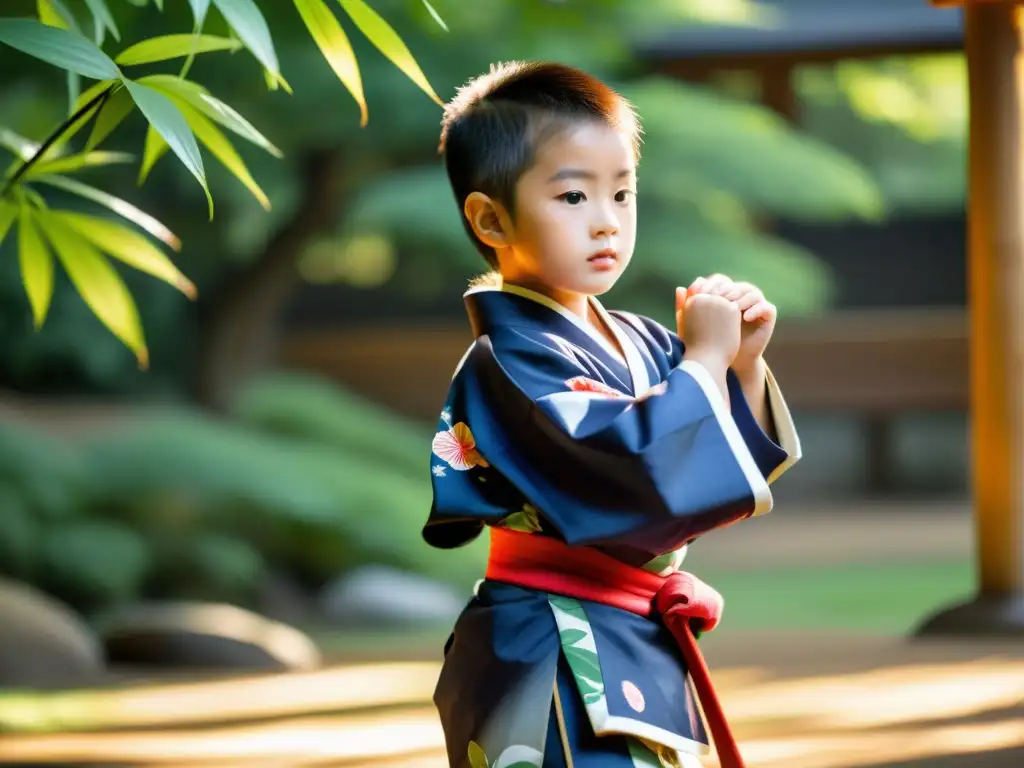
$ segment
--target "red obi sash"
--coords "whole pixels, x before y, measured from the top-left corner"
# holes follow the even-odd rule
[[[620,562],[592,548],[569,546],[552,538],[492,527],[489,560],[486,575],[487,579],[611,606],[643,616],[659,615],[678,643],[704,712],[722,768],[744,768],[744,763],[715,691],[708,668],[694,636],[691,621],[702,631],[710,631],[718,624],[723,607],[722,595],[692,575],[684,572],[675,572],[665,577]]]

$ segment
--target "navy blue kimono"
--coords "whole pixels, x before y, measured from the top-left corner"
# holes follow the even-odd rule
[[[615,336],[624,355],[586,322],[545,296],[508,284],[469,290],[465,298],[475,340],[456,370],[432,446],[433,505],[423,534],[428,544],[447,549],[469,543],[487,526],[501,526],[597,548],[629,564],[665,574],[679,568],[689,542],[710,531],[771,510],[770,483],[800,458],[799,440],[784,401],[770,372],[767,389],[778,443],[758,426],[731,371],[728,380],[731,408],[701,364],[684,360],[680,338],[648,318],[606,310],[593,298],[591,305]],[[709,744],[677,644],[662,623],[608,606],[484,580],[461,615],[449,639],[435,696],[452,768],[616,768],[620,766],[698,765]]]

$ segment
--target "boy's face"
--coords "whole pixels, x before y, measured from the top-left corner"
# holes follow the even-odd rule
[[[632,258],[636,233],[636,190],[635,157],[629,138],[613,128],[595,121],[572,126],[546,140],[537,149],[532,167],[521,176],[516,187],[516,203],[511,235],[500,259],[501,273],[510,282],[547,288],[549,293],[600,295],[611,289]]]

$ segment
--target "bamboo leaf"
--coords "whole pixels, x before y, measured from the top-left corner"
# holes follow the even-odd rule
[[[102,29],[107,29],[116,40],[120,43],[120,34],[115,21],[111,13],[104,0],[85,0],[86,3],[93,17],[97,30],[97,45],[102,45]]]
[[[37,0],[37,10],[40,21],[45,25],[81,34],[81,30],[73,14],[61,0]],[[69,70],[66,75],[68,94],[69,114],[74,113],[74,105],[79,97],[81,89],[80,75]]]
[[[178,102],[178,106],[197,137],[224,165],[231,172],[251,191],[265,210],[271,210],[271,204],[266,195],[253,178],[240,156],[222,132],[206,117],[187,103]]]
[[[449,31],[447,26],[441,17],[428,0],[421,0],[430,14],[442,29],[447,32]]]
[[[66,7],[58,0],[37,0],[37,14],[41,23],[50,26],[71,31],[75,25],[74,19]]]
[[[128,228],[109,220],[85,214],[63,211],[58,214],[61,220],[102,251],[137,269],[169,283],[191,299],[196,297],[196,288],[159,249],[143,236]]]
[[[267,22],[253,0],[213,0],[213,3],[244,44],[267,70],[276,75],[280,75],[280,68]]]
[[[362,0],[339,0],[340,4],[363,33],[379,50],[436,103],[443,106],[442,102],[433,90],[408,48],[391,26],[375,11]]]
[[[92,150],[105,140],[132,111],[134,107],[134,103],[127,89],[118,87],[106,101],[97,116],[86,145],[86,150]]]
[[[73,106],[79,97],[81,92],[81,77],[76,73],[70,71],[66,73],[66,79],[68,92],[69,110],[69,114],[73,114],[74,110]]]
[[[55,251],[70,279],[85,302],[105,326],[135,354],[141,368],[148,368],[148,353],[136,305],[122,279],[107,259],[91,243],[80,237],[55,212],[39,211],[37,215],[44,233]]]
[[[210,4],[210,0],[188,0],[192,9],[196,28],[200,28],[205,20]]]
[[[141,164],[137,182],[140,186],[143,184],[153,167],[166,152],[169,147],[167,143],[153,127],[149,126],[147,130],[144,148],[143,160]]]
[[[135,159],[131,154],[120,152],[96,151],[89,151],[42,161],[34,165],[25,176],[29,179],[41,174],[52,174],[72,172],[89,167],[131,162]]]
[[[368,119],[368,112],[357,60],[348,38],[337,18],[322,0],[294,0],[297,9],[313,39],[335,73],[352,95],[360,109],[360,126],[366,126]]]
[[[31,207],[23,204],[19,221],[19,258],[22,280],[32,309],[34,326],[37,330],[42,327],[48,312],[53,292],[54,280],[53,258],[42,238],[36,225]]]
[[[213,200],[208,187],[202,160],[195,137],[177,106],[164,94],[152,88],[130,80],[124,81],[133,99],[140,110],[177,156],[200,183],[207,197],[209,216],[213,218]]]
[[[18,216],[19,210],[18,206],[6,200],[0,200],[0,244],[2,244],[11,227]]]
[[[163,10],[163,0],[154,0],[154,4],[161,13]]]
[[[39,149],[41,145],[25,138],[7,128],[0,127],[0,145],[12,152],[22,161],[26,161],[32,157]]]
[[[181,240],[164,225],[156,219],[125,200],[65,176],[49,175],[36,178],[36,183],[43,183],[63,190],[100,204],[122,217],[132,222],[175,250],[181,250]]]
[[[116,64],[93,43],[80,35],[66,30],[47,26],[33,19],[0,18],[0,42],[53,65],[95,79],[115,79],[120,75]]]
[[[49,25],[64,29],[77,34],[82,34],[82,30],[74,14],[68,7],[63,0],[37,0],[37,4],[40,12],[40,20]],[[59,19],[59,22],[44,21],[43,16],[44,13],[43,8],[44,5],[48,7],[44,14],[51,19]]]
[[[247,120],[230,106],[213,96],[201,85],[169,75],[150,75],[139,80],[169,95],[187,103],[205,115],[234,133],[260,147],[276,157],[283,157],[283,153],[265,137]]]
[[[264,70],[266,76],[272,84],[270,90],[276,91],[279,86],[289,95],[293,95],[293,90],[289,83],[281,73],[273,73],[268,70]]]
[[[115,63],[124,66],[145,64],[185,57],[194,54],[225,50],[237,51],[241,48],[241,44],[230,38],[209,35],[172,34],[144,40],[122,51],[115,59]]]

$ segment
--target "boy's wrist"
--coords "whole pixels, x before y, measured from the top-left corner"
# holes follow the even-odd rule
[[[731,367],[733,371],[741,383],[750,382],[754,382],[764,379],[767,374],[767,366],[762,354],[747,360],[737,358],[733,363]]]
[[[724,375],[730,366],[728,356],[712,345],[693,345],[687,348],[683,356],[683,361],[691,361],[699,363],[709,370],[713,375]]]

